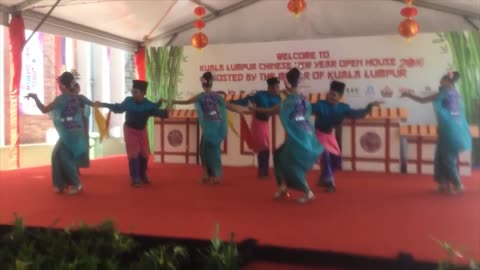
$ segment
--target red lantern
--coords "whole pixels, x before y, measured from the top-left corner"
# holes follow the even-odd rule
[[[408,39],[415,36],[418,32],[419,31],[419,27],[418,23],[414,20],[410,19],[405,19],[405,20],[401,22],[398,28],[398,31],[400,35]]]
[[[401,15],[404,17],[410,18],[415,17],[418,13],[417,9],[414,7],[406,7],[401,10]]]
[[[194,14],[199,17],[203,17],[206,13],[206,11],[204,7],[200,6],[196,7],[194,10]]]
[[[205,34],[201,32],[196,32],[198,33],[193,34],[191,40],[192,46],[200,50],[204,48],[208,45],[208,38]]]
[[[194,22],[194,26],[195,28],[200,30],[204,28],[206,24],[205,21],[201,20],[203,19],[198,19]]]
[[[297,16],[301,13],[306,9],[306,2],[303,0],[290,0],[288,4],[288,10],[292,13]]]

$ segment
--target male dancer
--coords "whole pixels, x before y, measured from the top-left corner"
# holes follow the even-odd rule
[[[334,128],[342,123],[345,118],[349,118],[356,119],[365,117],[370,112],[373,107],[382,104],[379,102],[373,102],[368,104],[366,108],[362,109],[353,109],[347,104],[339,101],[342,99],[345,89],[345,84],[337,81],[331,81],[330,90],[327,95],[326,100],[321,100],[314,104],[312,104],[312,115],[315,115],[315,126],[317,139],[324,146],[325,150],[321,156],[321,174],[318,181],[318,185],[325,187],[327,192],[334,192],[336,191],[333,174],[335,170],[340,168],[341,156],[341,151],[333,132]]]
[[[160,103],[155,103],[145,98],[148,82],[139,80],[134,80],[131,92],[132,97],[128,97],[121,103],[112,104],[96,102],[95,105],[99,107],[104,107],[109,109],[115,113],[121,113],[126,112],[126,120],[124,124],[124,138],[129,161],[129,165],[132,187],[140,187],[141,183],[149,184],[150,182],[146,173],[148,166],[148,160],[150,153],[148,136],[146,127],[148,118],[152,116],[164,118],[168,118],[170,107],[166,109],[159,109]]]
[[[269,176],[270,145],[270,130],[269,121],[270,115],[264,113],[256,112],[254,117],[252,117],[251,130],[254,151],[257,152],[258,168],[258,178],[265,178]],[[270,108],[280,104],[281,100],[279,95],[280,85],[279,78],[273,77],[267,80],[268,90],[266,91],[258,91],[254,94],[232,102],[231,103],[242,106],[248,106],[249,102],[253,103],[258,108]]]

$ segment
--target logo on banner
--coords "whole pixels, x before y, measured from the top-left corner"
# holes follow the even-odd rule
[[[174,129],[169,132],[167,138],[169,145],[173,147],[177,147],[181,145],[183,141],[183,135],[178,129]]]
[[[410,88],[399,88],[400,95],[401,94],[407,93],[411,94],[415,94],[415,90],[414,90]]]
[[[368,98],[372,99],[375,98],[376,94],[376,90],[375,90],[374,86],[369,85],[366,90],[365,94]]]
[[[345,90],[346,96],[351,97],[360,97],[360,92],[358,88],[346,88],[346,92]]]
[[[388,86],[387,86],[381,90],[381,96],[384,98],[392,98],[394,93],[393,94],[393,90]]]
[[[381,147],[382,143],[381,137],[375,132],[367,132],[361,136],[360,141],[361,146],[363,150],[369,153],[374,153],[378,151]]]

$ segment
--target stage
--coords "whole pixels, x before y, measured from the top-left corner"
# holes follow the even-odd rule
[[[10,224],[15,213],[24,218],[27,225],[48,226],[57,222],[55,226],[62,227],[77,222],[98,223],[106,219],[113,219],[122,231],[145,235],[186,238],[208,239],[213,235],[215,224],[220,224],[221,237],[227,240],[230,232],[235,232],[237,242],[250,237],[259,240],[259,244],[390,258],[396,257],[399,252],[411,253],[417,260],[434,261],[444,257],[445,253],[430,237],[436,238],[466,249],[466,254],[480,258],[480,174],[477,170],[472,177],[464,177],[466,192],[462,195],[448,196],[435,193],[435,184],[430,176],[372,173],[340,172],[337,176],[337,193],[329,194],[314,186],[318,171],[312,171],[309,175],[309,181],[316,195],[316,200],[306,205],[299,204],[293,199],[286,201],[274,201],[275,179],[257,180],[255,168],[224,168],[224,182],[217,186],[199,184],[200,167],[183,165],[151,165],[149,173],[154,184],[137,189],[130,187],[126,157],[114,157],[93,161],[91,169],[81,170],[84,192],[76,196],[54,194],[51,184],[49,167],[0,172],[0,224]],[[300,194],[292,193],[294,198]]]

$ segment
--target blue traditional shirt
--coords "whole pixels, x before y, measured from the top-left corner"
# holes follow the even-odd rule
[[[348,104],[344,103],[339,103],[333,104],[325,100],[321,100],[314,104],[312,104],[312,114],[315,115],[315,126],[316,130],[326,133],[331,133],[335,127],[341,124],[345,118],[350,118],[354,119],[361,118],[365,117],[371,110],[373,106],[369,105],[363,109],[352,109]]]
[[[271,95],[268,91],[258,91],[254,94],[238,100],[233,101],[230,103],[242,106],[248,106],[248,102],[254,103],[257,107],[262,108],[268,108],[273,107],[281,103],[281,99],[279,95]],[[268,121],[271,115],[257,112],[255,115],[256,119],[263,121]]]
[[[151,101],[145,98],[141,103],[137,103],[132,97],[128,97],[121,103],[110,104],[108,103],[102,103],[101,106],[109,109],[115,113],[121,113],[126,112],[126,117],[125,124],[131,128],[140,130],[146,128],[148,118],[152,116],[164,118],[168,118],[168,111],[164,109],[160,109],[158,104]]]

